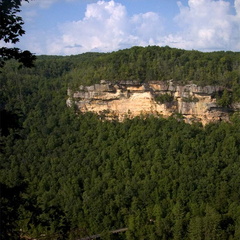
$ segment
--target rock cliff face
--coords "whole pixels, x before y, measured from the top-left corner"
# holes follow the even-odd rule
[[[70,89],[68,92],[69,98],[67,101],[68,106],[76,105],[81,112],[93,112],[98,114],[109,120],[114,119],[122,121],[126,118],[133,118],[140,115],[155,115],[170,116],[176,114],[181,114],[186,122],[202,122],[204,125],[210,122],[223,121],[229,121],[229,113],[235,109],[231,108],[224,108],[217,106],[214,96],[218,92],[224,90],[220,87],[216,86],[208,86],[202,87],[192,84],[182,86],[174,84],[173,81],[162,82],[160,81],[154,81],[142,84],[134,81],[123,81],[116,83],[111,83],[103,80],[98,84],[90,86],[80,86],[79,91],[72,93]]]

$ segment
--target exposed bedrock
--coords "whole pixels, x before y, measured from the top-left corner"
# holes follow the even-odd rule
[[[80,86],[78,91],[74,92],[68,90],[69,97],[67,101],[68,106],[76,105],[81,112],[93,112],[98,114],[109,120],[114,119],[121,121],[127,118],[133,118],[140,115],[160,115],[164,117],[170,116],[174,114],[181,114],[186,122],[202,122],[204,125],[211,122],[222,121],[229,121],[229,113],[233,112],[240,109],[240,104],[236,103],[228,107],[221,107],[216,104],[216,95],[224,89],[219,86],[198,86],[194,84],[184,85],[178,85],[171,81],[153,81],[146,83],[140,83],[132,81],[123,81],[115,83],[109,82],[102,80],[99,84],[95,84],[90,86]]]

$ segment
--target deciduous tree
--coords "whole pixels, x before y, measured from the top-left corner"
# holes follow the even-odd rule
[[[17,15],[20,12],[20,8],[23,0],[0,0],[0,40],[6,43],[10,43],[15,44],[19,41],[19,37],[26,33],[22,27],[24,23],[23,18]],[[15,59],[23,65],[27,67],[32,67],[34,61],[36,57],[31,52],[27,50],[23,51],[17,48],[0,47],[0,67],[3,67],[6,61],[10,59]],[[28,0],[24,1],[29,2]]]

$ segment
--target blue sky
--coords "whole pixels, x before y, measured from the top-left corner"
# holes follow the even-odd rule
[[[92,51],[103,52],[109,52],[134,46],[146,46],[150,45],[167,46],[185,49],[193,49],[203,51],[217,51],[221,50],[240,51],[240,0],[130,0],[35,0],[23,4],[21,14],[25,22],[24,28],[27,32],[16,46],[22,49],[27,49],[37,54],[60,55],[69,55]]]

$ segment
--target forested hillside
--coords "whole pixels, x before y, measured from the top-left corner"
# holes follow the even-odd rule
[[[9,62],[0,72],[0,107],[1,113],[0,160],[1,218],[0,216],[1,239],[35,238],[40,239],[80,239],[89,235],[102,234],[102,239],[115,239],[210,240],[238,240],[240,236],[240,116],[236,112],[231,118],[231,123],[210,124],[203,127],[199,124],[190,125],[183,122],[179,116],[166,119],[150,117],[145,119],[138,117],[121,123],[113,121],[100,121],[95,114],[76,114],[74,109],[66,107],[67,87],[98,82],[102,78],[110,81],[123,80],[135,80],[143,82],[150,80],[166,80],[171,79],[186,83],[190,81],[203,85],[221,85],[231,89],[233,100],[240,99],[240,53],[226,52],[205,53],[158,47],[133,48],[112,53],[88,53],[76,56],[59,57],[55,56],[39,56],[33,69],[18,69],[17,63]],[[128,228],[127,232],[111,235],[110,230]]]
[[[67,76],[71,84],[77,87],[81,84],[88,85],[98,82],[102,79],[110,81],[131,80],[142,82],[157,80],[163,80],[163,81],[171,79],[182,84],[186,84],[191,82],[201,86],[212,85],[220,85],[224,87],[232,88],[236,92],[236,96],[240,95],[239,85],[240,67],[240,52],[218,52],[204,53],[197,51],[189,51],[164,47],[150,46],[148,47],[135,47],[107,54],[91,53],[75,56],[75,64],[78,58],[78,63],[74,69],[67,74]]]

